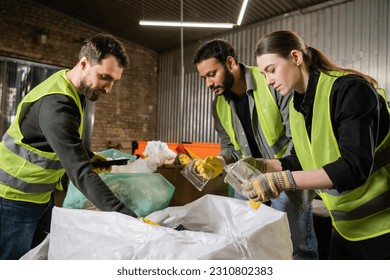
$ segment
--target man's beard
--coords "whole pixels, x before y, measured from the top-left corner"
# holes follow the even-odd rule
[[[99,94],[94,90],[86,84],[84,80],[82,80],[80,84],[79,90],[79,94],[84,95],[87,99],[91,101],[95,101],[98,100],[99,96]]]
[[[229,91],[233,87],[234,81],[234,77],[232,73],[229,70],[225,64],[224,67],[224,72],[225,70],[224,79],[222,85],[222,86],[224,90],[224,94]]]
[[[234,77],[232,73],[229,70],[225,64],[224,66],[224,77],[221,85],[211,88],[214,92],[215,89],[222,88],[223,90],[222,95],[224,95],[224,96],[228,93],[229,93],[234,83]]]

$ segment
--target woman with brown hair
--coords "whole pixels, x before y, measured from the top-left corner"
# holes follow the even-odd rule
[[[369,76],[354,70],[339,67],[318,50],[305,44],[296,33],[289,31],[275,31],[264,36],[258,43],[256,49],[257,63],[261,72],[265,75],[268,84],[273,86],[282,96],[293,92],[293,97],[290,102],[290,123],[294,148],[291,154],[278,160],[266,160],[268,172],[243,185],[245,195],[252,200],[264,201],[279,196],[281,192],[299,189],[316,189],[329,211],[332,222],[332,231],[329,259],[390,259],[390,132],[389,110],[383,93],[377,87],[377,82]]]

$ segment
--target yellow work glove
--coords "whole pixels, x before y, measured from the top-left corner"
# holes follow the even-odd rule
[[[141,217],[137,219],[139,219],[139,220],[147,224],[155,226],[160,226],[159,224],[146,218],[143,218]]]
[[[93,167],[93,171],[97,174],[103,173],[106,172],[111,172],[112,168],[111,166],[107,167]],[[95,155],[91,158],[91,162],[102,161],[107,161],[107,159],[103,156],[99,154],[93,154]]]
[[[250,198],[249,203],[252,209],[256,210],[261,206],[261,202],[259,201],[255,201],[251,199]]]
[[[254,167],[262,173],[266,173],[267,165],[266,167],[266,162],[263,158],[259,158],[247,157],[241,160],[249,164]]]
[[[295,183],[291,173],[288,169],[287,171],[268,173],[260,175],[253,179],[247,182],[242,185],[242,194],[249,199],[251,199],[255,202],[259,201],[262,202],[267,201],[271,199],[279,197],[282,192],[286,190],[295,190]]]
[[[206,179],[213,179],[215,178],[222,173],[224,164],[224,161],[222,157],[209,156],[204,159],[205,160],[199,159],[197,159],[195,163],[196,168],[200,175],[201,175]]]

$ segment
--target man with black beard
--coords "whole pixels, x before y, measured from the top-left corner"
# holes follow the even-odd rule
[[[221,150],[219,156],[210,156],[196,162],[198,170],[204,176],[211,174],[211,179],[221,174],[224,166],[237,161],[244,157],[250,157],[249,162],[264,173],[266,166],[261,158],[278,158],[290,153],[292,146],[289,124],[289,104],[290,97],[284,97],[278,94],[273,88],[268,86],[264,77],[257,67],[251,67],[238,62],[236,51],[230,43],[221,39],[216,39],[205,43],[198,48],[193,61],[201,77],[205,80],[206,84],[216,95],[213,104],[213,115],[215,128],[221,140]],[[270,200],[271,207],[287,213],[293,246],[293,259],[318,259],[317,242],[316,236],[314,231],[311,202],[315,192],[302,191],[292,193],[285,192],[279,198]],[[235,194],[236,197],[245,198],[239,194]]]
[[[61,182],[67,176],[82,193],[101,211],[115,211],[136,217],[136,215],[119,200],[97,174],[103,170],[93,169],[91,162],[104,159],[90,151],[83,145],[82,140],[84,109],[86,100],[95,101],[103,94],[109,94],[115,82],[121,79],[123,70],[128,64],[128,57],[122,44],[113,35],[99,34],[86,40],[80,51],[78,64],[70,70],[61,70],[51,76],[29,92],[19,105],[14,121],[4,135],[0,144],[0,259],[18,259],[32,248],[41,243],[50,230],[51,214],[54,203],[54,191],[63,189]]]

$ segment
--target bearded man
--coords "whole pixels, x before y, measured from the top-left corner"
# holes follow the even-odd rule
[[[82,142],[83,120],[86,100],[95,101],[102,95],[110,93],[115,82],[121,79],[122,71],[128,64],[128,57],[122,43],[112,36],[107,34],[98,34],[85,41],[80,51],[78,64],[70,70],[61,70],[51,76],[30,91],[19,104],[15,118],[0,142],[0,259],[18,259],[32,248],[41,243],[50,230],[52,208],[55,204],[54,190],[63,190],[62,182],[68,177],[81,192],[101,211],[115,211],[135,217],[137,216],[117,198],[99,176],[99,170],[93,168],[91,162],[105,159],[87,149]]]

